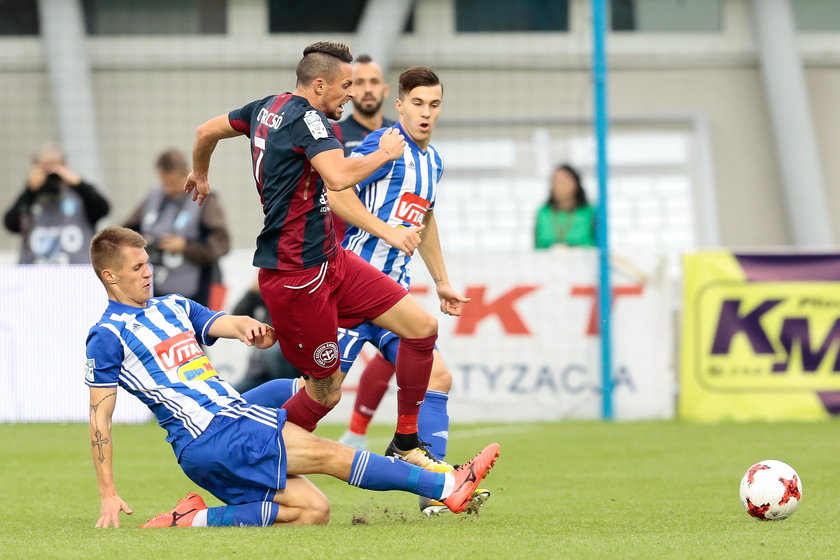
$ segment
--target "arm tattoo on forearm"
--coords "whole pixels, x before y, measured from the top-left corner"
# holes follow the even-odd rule
[[[116,398],[116,391],[108,394],[95,404],[90,405],[91,416],[94,423],[94,438],[91,442],[92,447],[96,448],[98,452],[97,458],[100,464],[105,462],[104,446],[112,442],[109,438],[103,438],[102,433],[98,425],[97,412],[100,405],[108,398]]]

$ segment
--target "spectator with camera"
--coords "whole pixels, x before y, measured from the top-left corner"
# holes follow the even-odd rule
[[[193,203],[183,189],[189,170],[188,162],[183,153],[175,149],[170,149],[160,154],[155,164],[161,185],[152,189],[144,200],[124,223],[125,227],[135,230],[147,239],[149,256],[154,272],[154,295],[182,294],[203,305],[212,307],[211,290],[221,284],[221,272],[218,260],[230,250],[229,234],[221,204],[215,195],[211,195],[202,206]]]
[[[22,241],[19,264],[89,264],[88,248],[97,222],[109,213],[109,201],[94,187],[68,166],[62,149],[55,144],[46,144],[35,153],[25,188],[4,216],[4,225],[10,232],[22,234]]]

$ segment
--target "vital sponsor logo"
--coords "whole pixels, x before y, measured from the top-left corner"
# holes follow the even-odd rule
[[[155,346],[154,350],[162,365],[164,370],[170,370],[182,365],[198,357],[204,357],[204,353],[194,337],[194,335],[191,331],[183,332],[160,343]]]
[[[279,115],[271,112],[264,108],[261,108],[258,114],[258,122],[274,130],[278,129],[283,119],[283,114]]]
[[[396,208],[395,217],[414,226],[421,226],[430,205],[430,202],[412,193],[403,193],[397,203]]]
[[[840,390],[840,288],[835,283],[764,282],[760,283],[711,285],[699,293],[694,312],[696,319],[694,343],[696,373],[702,383],[711,389],[722,391],[743,391]]]

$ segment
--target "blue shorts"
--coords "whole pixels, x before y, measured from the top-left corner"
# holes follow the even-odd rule
[[[286,456],[282,433],[286,420],[286,410],[244,405],[238,409],[257,409],[238,417],[217,415],[202,434],[182,451],[179,461],[184,473],[195,483],[210,492],[224,503],[232,505],[272,500],[275,493],[286,486]],[[268,419],[270,415],[277,415],[273,421]]]
[[[340,355],[340,370],[346,374],[350,369],[364,346],[365,342],[369,342],[381,352],[384,358],[392,364],[396,364],[396,357],[399,344],[399,337],[391,331],[368,322],[364,322],[352,328],[339,328],[337,339]]]

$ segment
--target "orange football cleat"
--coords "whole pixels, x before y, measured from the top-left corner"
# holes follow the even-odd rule
[[[480,483],[489,472],[499,454],[500,447],[498,443],[492,443],[486,447],[470,461],[461,465],[452,472],[455,478],[455,486],[451,495],[441,501],[454,513],[460,513],[467,509],[473,497],[473,493],[477,490]]]
[[[190,527],[193,519],[198,512],[208,507],[201,496],[196,493],[190,492],[186,497],[182,499],[177,503],[176,507],[168,512],[159,514],[147,521],[141,528],[178,527]]]

